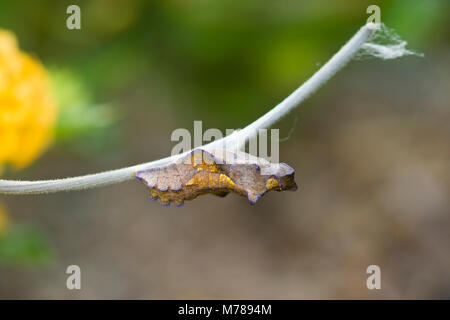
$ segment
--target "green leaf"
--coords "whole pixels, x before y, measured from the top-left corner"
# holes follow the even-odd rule
[[[53,69],[50,73],[55,94],[59,104],[59,117],[56,129],[56,142],[65,142],[84,137],[88,134],[96,133],[109,127],[115,122],[116,117],[111,106],[107,104],[93,104],[89,91],[84,86],[83,82],[70,71],[66,69]]]
[[[13,225],[8,228],[6,232],[0,236],[0,264],[12,264],[16,265],[33,264],[44,264],[48,263],[53,255],[53,253],[48,243],[42,234],[30,226],[23,226]]]

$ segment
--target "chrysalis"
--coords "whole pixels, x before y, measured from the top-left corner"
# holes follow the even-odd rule
[[[232,152],[228,150],[220,149],[215,150],[210,153],[202,149],[195,149],[189,154],[175,162],[162,167],[140,171],[136,173],[136,177],[141,180],[149,187],[152,200],[159,200],[163,206],[168,206],[171,202],[177,206],[182,206],[185,200],[191,200],[203,194],[211,193],[222,197],[231,192],[247,197],[251,204],[255,204],[261,196],[271,190],[279,191],[290,190],[295,191],[297,187],[294,178],[294,169],[284,163],[274,164],[262,158],[255,157],[243,152]]]

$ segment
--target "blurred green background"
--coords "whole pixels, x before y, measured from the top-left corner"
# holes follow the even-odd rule
[[[450,298],[450,147],[450,75],[450,3],[446,0],[335,1],[331,0],[299,1],[175,0],[153,1],[0,1],[0,27],[15,32],[24,51],[37,55],[49,71],[61,109],[53,147],[28,169],[8,172],[2,178],[32,180],[80,175],[145,162],[168,155],[174,145],[169,138],[175,128],[193,129],[193,120],[203,120],[203,128],[241,128],[276,105],[315,71],[366,22],[368,4],[379,4],[382,21],[409,43],[409,47],[425,54],[425,58],[409,57],[391,61],[370,60],[354,61],[308,101],[276,125],[282,138],[293,132],[280,146],[280,159],[295,168],[299,190],[295,193],[271,193],[251,207],[246,199],[231,195],[223,199],[208,195],[187,203],[184,208],[164,208],[151,202],[143,185],[132,182],[88,191],[24,197],[0,197],[13,221],[8,239],[0,241],[0,298],[367,298]],[[65,286],[67,265],[78,264],[82,271],[82,291],[68,291]],[[382,269],[382,290],[374,292],[366,289],[366,268],[375,263]],[[77,3],[81,9],[81,30],[66,29],[66,7]]]

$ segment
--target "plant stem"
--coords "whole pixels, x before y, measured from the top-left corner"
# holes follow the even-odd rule
[[[349,62],[362,45],[372,34],[377,26],[370,23],[361,28],[335,55],[309,79],[279,104],[261,117],[243,129],[222,139],[213,142],[201,148],[212,149],[220,145],[228,148],[232,147],[239,148],[249,139],[257,133],[258,129],[268,128],[300,104],[336,74],[342,68]],[[165,165],[177,159],[185,154],[176,155],[158,160],[120,169],[76,177],[52,180],[24,181],[0,180],[0,193],[7,194],[33,194],[50,193],[63,191],[80,190],[108,185],[134,179],[137,171],[153,168]]]

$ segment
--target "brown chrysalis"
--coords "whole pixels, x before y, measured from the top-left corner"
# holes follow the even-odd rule
[[[162,205],[166,206],[172,203],[178,206],[182,206],[185,200],[191,200],[200,195],[209,193],[224,197],[231,192],[247,197],[251,204],[255,204],[261,196],[271,190],[279,191],[290,190],[295,191],[297,187],[294,178],[294,169],[284,163],[274,164],[262,158],[255,157],[243,152],[232,152],[228,150],[220,149],[209,152],[202,149],[195,149],[189,154],[175,162],[162,167],[140,171],[136,173],[136,177],[141,180],[149,187],[152,200],[159,200]]]

